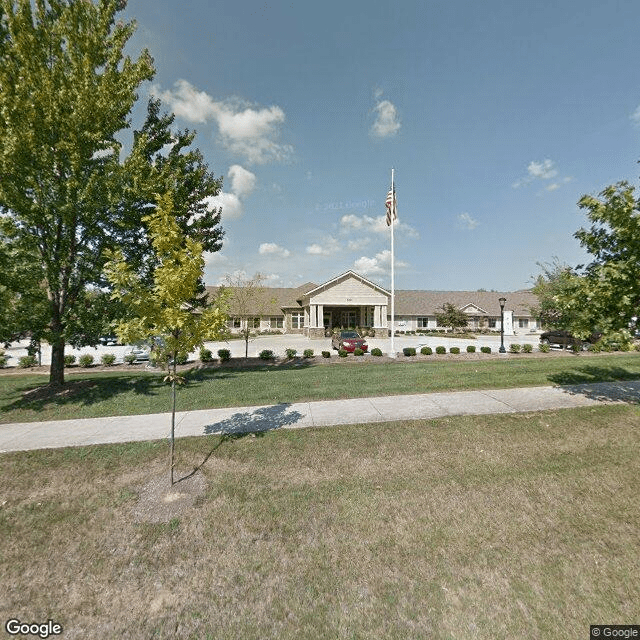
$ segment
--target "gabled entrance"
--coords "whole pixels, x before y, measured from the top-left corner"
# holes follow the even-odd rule
[[[336,327],[360,327],[373,328],[377,337],[386,337],[388,333],[387,312],[390,296],[389,292],[352,271],[348,271],[308,292],[299,301],[305,312],[305,334],[312,338],[323,338],[326,331]]]

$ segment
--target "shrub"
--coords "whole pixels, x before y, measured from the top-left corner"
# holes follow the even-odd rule
[[[543,353],[549,353],[550,351],[550,345],[547,343],[541,343],[539,346],[539,351]]]
[[[266,350],[261,351],[259,355],[259,358],[266,361],[275,359],[274,358],[274,354],[272,350],[264,349]]]
[[[467,353],[475,353],[476,351],[476,346],[474,345],[468,345],[466,348]]]
[[[487,354],[491,353],[491,347],[487,346],[482,346],[480,349],[481,352]]]
[[[509,347],[509,352],[512,353],[520,353],[521,349],[521,345],[516,343],[511,343]]]
[[[101,361],[102,365],[107,366],[111,366],[115,363],[116,357],[113,353],[106,353],[101,355]]]
[[[420,353],[423,355],[432,355],[433,351],[429,346],[425,346],[421,348]]]
[[[94,360],[94,359],[93,355],[89,354],[82,354],[79,358],[78,363],[79,361],[79,366],[85,368],[89,367],[93,364]]]
[[[338,355],[341,357],[347,357],[348,354],[346,350],[342,349],[341,349],[338,351]]]
[[[600,343],[589,344],[588,351],[591,352],[600,352],[601,348]],[[638,348],[640,345],[636,345],[636,349],[640,351],[640,348]]]
[[[201,347],[199,353],[199,357],[200,361],[204,363],[210,362],[214,359],[213,358],[211,350],[204,347]]]
[[[437,346],[436,349],[436,353],[439,354],[445,354],[446,352],[446,348],[443,346]]]
[[[322,351],[322,356],[325,358],[330,358],[331,356],[331,355],[330,351]]]
[[[459,354],[460,352],[460,348],[458,347],[451,347],[449,351],[450,351],[451,354]]]
[[[640,351],[640,343],[635,343],[634,348],[636,351]],[[592,347],[596,347],[596,345],[591,345],[589,349],[590,351],[593,350]]]
[[[354,350],[354,356],[362,356],[364,353],[363,349],[357,348]]]
[[[37,361],[35,356],[24,356],[19,358],[18,365],[20,368],[29,368],[37,365]]]
[[[286,351],[286,356],[288,359],[292,359],[296,357],[297,351],[296,349],[291,348],[287,348]]]
[[[76,360],[76,356],[71,354],[69,354],[64,356],[64,362],[65,366],[71,366],[75,364]]]
[[[522,346],[522,351],[525,353],[532,353],[533,349],[533,347],[531,344],[527,343]]]
[[[231,355],[230,350],[226,349],[221,349],[217,351],[217,354],[221,362],[225,362],[230,360],[231,359]]]
[[[178,352],[176,356],[175,361],[177,365],[185,365],[188,361],[188,354],[184,352]]]
[[[5,355],[5,351],[4,349],[0,349],[0,368],[1,368],[5,367],[8,361],[8,357]]]
[[[123,357],[124,362],[130,365],[134,363],[136,360],[136,355],[132,353],[128,353]]]
[[[303,352],[303,353],[304,358],[310,358],[314,357],[314,350],[312,349],[305,349]]]
[[[374,356],[378,356],[376,357],[382,356],[382,352],[381,349],[376,347],[371,350],[371,355]]]
[[[403,354],[406,356],[415,356],[416,354],[416,349],[413,347],[407,347],[403,348]]]

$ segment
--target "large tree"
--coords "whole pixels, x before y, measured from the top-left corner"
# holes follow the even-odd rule
[[[575,313],[570,313],[563,301],[567,297],[574,293],[579,283],[579,277],[571,267],[562,263],[556,258],[551,264],[539,263],[542,271],[536,278],[532,291],[537,297],[537,304],[530,309],[531,313],[544,327],[556,329],[565,329],[575,317]]]
[[[116,22],[116,13],[124,7],[124,1],[101,0],[97,3],[85,0],[0,0],[0,206],[5,234],[24,251],[36,257],[43,274],[49,309],[48,339],[52,348],[50,383],[56,385],[64,383],[65,330],[69,313],[81,300],[88,284],[94,281],[101,268],[101,256],[109,242],[120,171],[118,156],[120,145],[116,136],[128,126],[128,116],[137,98],[136,90],[143,81],[151,79],[154,72],[151,58],[145,50],[136,61],[124,56],[122,51],[135,29],[132,23]]]
[[[579,202],[579,207],[585,211],[590,227],[578,229],[574,236],[591,256],[591,262],[573,268],[557,263],[543,268],[543,273],[537,278],[534,290],[540,301],[538,316],[552,327],[566,329],[578,337],[585,338],[598,329],[606,335],[618,334],[623,339],[634,319],[640,316],[640,204],[634,193],[634,187],[624,181],[607,187],[598,196],[584,195]]]
[[[176,184],[174,215],[183,231],[189,230],[207,251],[215,251],[221,246],[220,212],[206,210],[206,197],[217,194],[222,184],[210,174],[199,152],[187,150],[195,135],[190,132],[171,132],[172,116],[161,115],[158,101],[150,100],[146,121],[135,134],[129,156],[120,163],[121,140],[140,85],[154,76],[153,62],[146,49],[135,61],[122,53],[135,28],[134,23],[115,22],[126,1],[117,0],[0,0],[0,234],[21,256],[29,256],[35,271],[41,272],[40,290],[46,297],[46,319],[32,318],[32,328],[49,341],[53,350],[49,384],[58,385],[64,383],[64,350],[66,342],[91,344],[117,308],[113,305],[102,306],[109,314],[94,314],[101,302],[100,288],[105,282],[102,276],[106,249],[121,247],[128,260],[150,280],[154,265],[152,247],[141,220],[155,205],[155,195]]]
[[[640,314],[640,205],[634,193],[634,187],[623,181],[605,188],[598,196],[583,196],[579,202],[580,208],[584,209],[591,226],[582,228],[574,234],[582,246],[593,258],[589,264],[579,266],[567,276],[563,290],[557,292],[554,298],[564,317],[564,327],[580,337],[585,337],[596,329],[602,331],[605,335],[627,330],[629,326]]]

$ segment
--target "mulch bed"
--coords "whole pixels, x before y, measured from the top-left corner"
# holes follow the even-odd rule
[[[515,354],[511,353],[501,354],[494,352],[490,354],[477,353],[443,354],[404,356],[400,351],[397,357],[364,355],[360,356],[349,355],[343,358],[332,352],[331,358],[324,358],[320,353],[311,358],[297,357],[292,359],[280,358],[273,360],[263,360],[258,357],[235,357],[225,363],[215,360],[209,363],[191,362],[177,367],[178,372],[184,372],[193,369],[227,368],[236,369],[263,367],[275,367],[290,368],[310,366],[356,366],[367,364],[401,363],[451,361],[478,361],[490,359],[519,359],[573,357],[582,355],[595,356],[603,356],[612,355],[612,352],[584,352],[576,354],[568,350],[553,350],[547,353],[537,351],[527,354],[523,353]],[[65,368],[65,374],[125,372],[130,373],[137,372],[165,374],[166,370],[158,368],[148,368],[146,363],[130,364],[118,364],[106,367],[100,365],[82,368],[75,365]],[[0,375],[49,374],[49,365],[44,365],[24,369],[16,367],[7,367],[0,370]],[[628,354],[633,352],[615,352]]]

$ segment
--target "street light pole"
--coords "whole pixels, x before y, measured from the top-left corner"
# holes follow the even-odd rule
[[[501,345],[499,349],[499,353],[507,353],[504,344],[504,309],[506,301],[506,298],[502,297],[498,299],[501,311]]]

